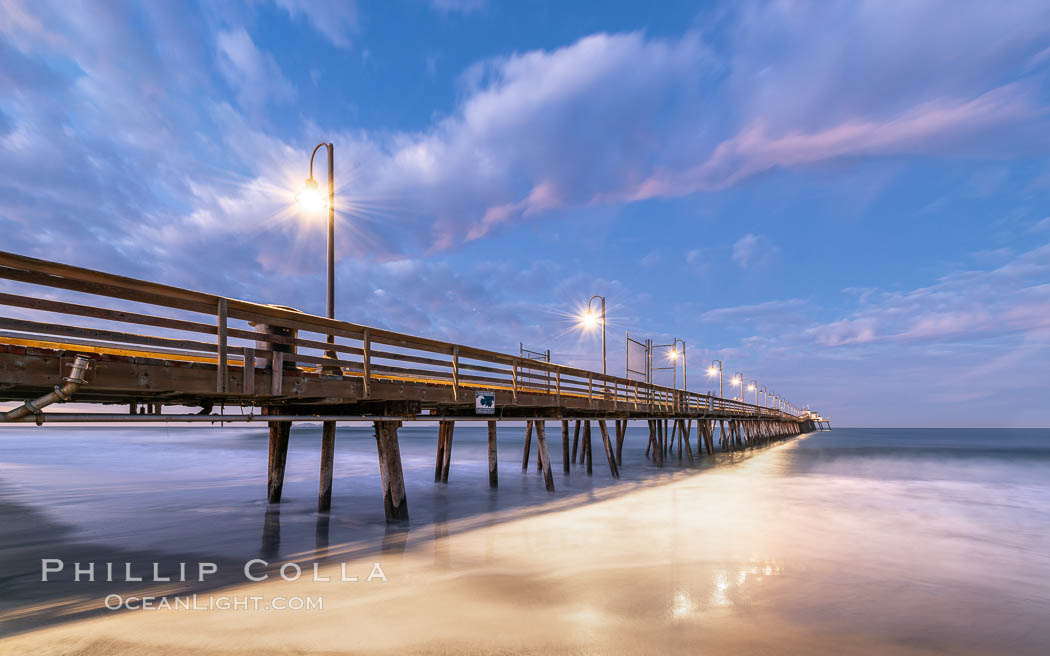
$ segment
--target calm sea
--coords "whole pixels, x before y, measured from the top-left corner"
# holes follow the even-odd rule
[[[836,603],[803,606],[798,618],[814,626],[856,624],[859,630],[894,633],[925,647],[964,644],[978,651],[1050,653],[1050,431],[987,429],[837,429],[741,454],[717,454],[694,467],[679,466],[675,455],[662,470],[644,458],[645,424],[631,425],[625,448],[621,482],[611,479],[598,431],[594,431],[593,477],[575,466],[569,476],[562,473],[560,424],[550,421],[547,432],[558,492],[550,496],[535,469],[535,442],[528,473],[521,473],[523,426],[507,425],[499,429],[500,488],[494,492],[487,486],[486,435],[482,425],[460,424],[455,433],[449,484],[433,483],[436,425],[407,425],[400,434],[411,522],[407,530],[392,533],[384,523],[375,442],[370,428],[340,427],[337,438],[333,511],[322,518],[315,511],[321,428],[297,425],[292,432],[283,503],[272,507],[265,502],[267,439],[266,428],[30,428],[0,429],[0,617],[8,617],[3,633],[64,620],[60,615],[24,610],[72,593],[67,587],[39,585],[40,559],[129,562],[148,572],[150,562],[209,561],[239,563],[258,556],[270,560],[342,546],[346,554],[411,546],[448,530],[461,531],[551,509],[551,503],[586,503],[665,483],[677,482],[676,503],[691,513],[733,502],[705,492],[686,498],[704,476],[748,476],[748,489],[761,490],[760,500],[734,513],[754,513],[748,528],[769,557],[806,574],[811,593]]]

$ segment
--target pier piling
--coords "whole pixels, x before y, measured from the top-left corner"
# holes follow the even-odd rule
[[[497,440],[497,421],[488,421],[488,455],[489,477],[489,484],[490,488],[498,488],[498,482]]]
[[[546,490],[549,492],[555,492],[555,487],[550,464],[549,455],[545,433],[545,422],[541,420],[535,422],[535,426],[537,442],[537,450],[540,463],[540,469],[544,479]]]
[[[523,450],[522,467],[522,472],[526,472],[528,468],[534,422],[532,421],[526,421],[526,430]]]
[[[328,511],[331,507],[334,458],[336,427],[336,421],[325,421],[322,425],[322,437],[318,501],[318,512]]]
[[[281,499],[286,465],[291,423],[286,421],[269,422],[268,486],[268,503],[279,503]],[[276,414],[277,410],[267,407],[268,414]]]
[[[389,524],[409,520],[406,493],[398,441],[398,431],[401,421],[374,421],[386,520]]]
[[[569,432],[569,422],[566,420],[562,420],[561,424],[562,430],[562,448],[563,470],[564,474],[570,474],[570,463],[569,459],[570,455]]]

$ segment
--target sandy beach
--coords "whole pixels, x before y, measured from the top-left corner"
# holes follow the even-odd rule
[[[687,478],[634,488],[584,506],[556,501],[543,513],[476,527],[440,524],[402,534],[373,555],[342,561],[348,572],[364,580],[377,562],[387,580],[341,582],[338,563],[319,569],[333,582],[314,582],[308,574],[293,583],[278,578],[208,591],[207,595],[258,596],[266,600],[306,596],[323,599],[323,610],[145,610],[112,613],[10,637],[0,644],[0,651],[13,654],[526,653],[863,653],[1035,653],[1047,633],[1041,611],[1047,608],[1046,584],[1038,581],[1019,597],[1027,566],[1045,567],[1045,554],[1026,566],[993,542],[970,539],[981,529],[981,512],[962,513],[968,484],[949,481],[924,483],[835,476],[825,471],[796,472],[801,441],[783,444]],[[308,566],[318,553],[287,559]],[[326,556],[340,563],[339,545],[332,544]]]

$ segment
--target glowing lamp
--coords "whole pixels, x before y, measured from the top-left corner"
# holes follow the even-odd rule
[[[327,208],[327,200],[320,191],[317,182],[314,178],[310,177],[305,182],[302,189],[295,196],[296,201],[305,209],[309,212],[314,213],[319,212]]]

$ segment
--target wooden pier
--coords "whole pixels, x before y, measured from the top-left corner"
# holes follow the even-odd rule
[[[577,462],[592,474],[592,426],[597,425],[610,474],[618,478],[629,420],[648,422],[647,452],[657,466],[664,466],[676,451],[679,462],[693,463],[720,450],[736,450],[831,426],[814,412],[797,415],[753,404],[680,390],[542,361],[315,316],[284,307],[252,303],[23,256],[0,251],[0,279],[11,281],[0,295],[0,305],[12,308],[0,317],[0,401],[29,402],[0,416],[0,422],[170,422],[205,423],[268,422],[269,430],[268,500],[280,502],[291,422],[323,421],[318,506],[324,512],[331,506],[336,421],[369,421],[374,424],[386,517],[391,523],[409,518],[397,433],[404,421],[439,421],[434,482],[447,483],[456,422],[486,421],[489,435],[489,485],[497,488],[496,427],[498,421],[525,421],[522,469],[528,469],[534,434],[537,461],[549,492],[555,489],[546,430],[549,424],[560,427],[565,473]],[[120,405],[120,412],[74,413],[55,411],[53,401]]]

